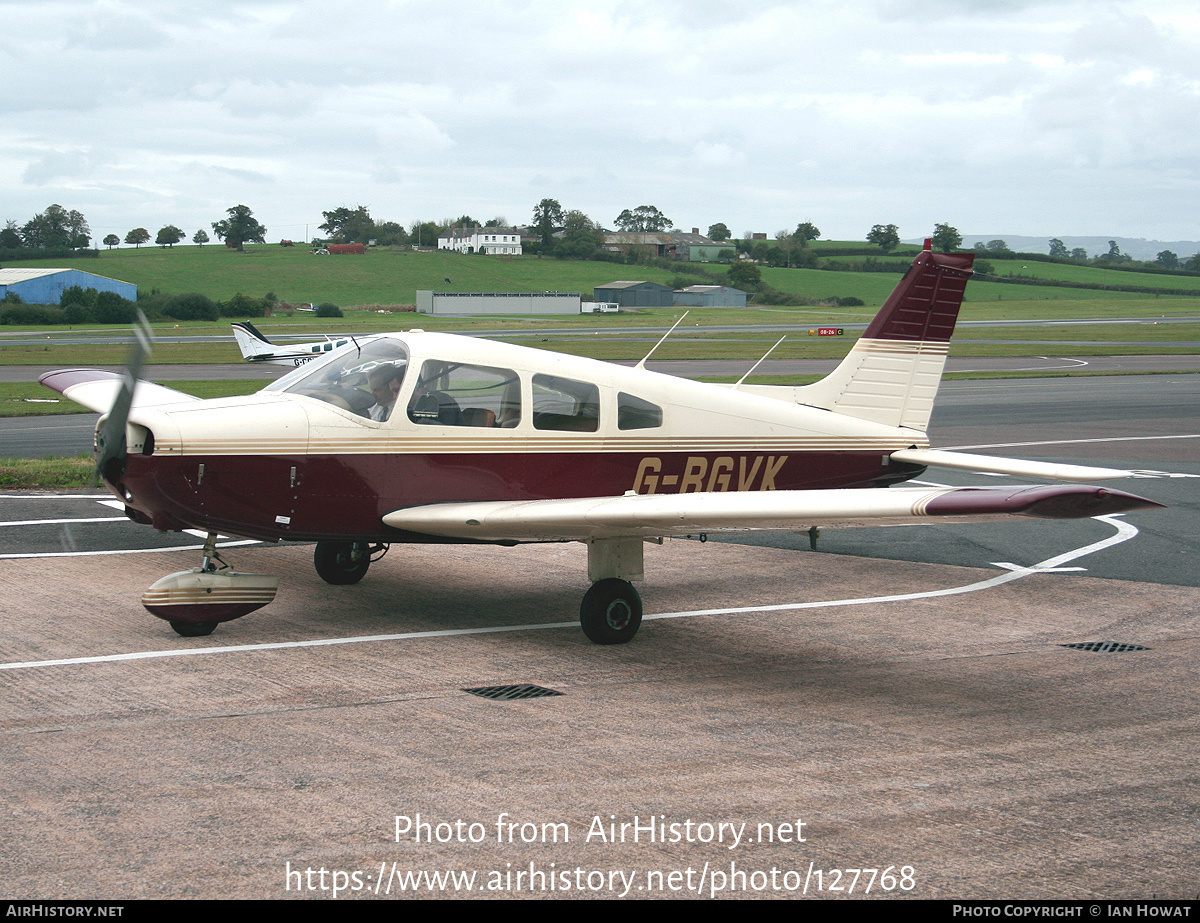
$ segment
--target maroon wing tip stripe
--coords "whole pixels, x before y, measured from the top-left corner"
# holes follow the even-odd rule
[[[38,377],[39,382],[43,385],[60,393],[73,386],[89,382],[116,379],[121,379],[121,375],[115,372],[95,369],[67,369],[47,372]]]
[[[1084,485],[1049,485],[1008,489],[1000,488],[964,488],[951,491],[932,500],[926,505],[926,514],[934,516],[943,516],[998,514],[1020,515],[1043,518],[1085,518],[1150,508],[1161,508],[1162,504],[1121,491]]]

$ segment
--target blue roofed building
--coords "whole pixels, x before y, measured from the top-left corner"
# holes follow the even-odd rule
[[[26,268],[0,269],[0,300],[11,292],[28,304],[58,304],[65,289],[73,286],[113,292],[130,301],[137,301],[137,285],[75,269],[59,268],[40,269]]]

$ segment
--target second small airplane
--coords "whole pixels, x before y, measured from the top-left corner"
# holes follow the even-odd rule
[[[273,364],[291,367],[296,367],[349,344],[354,340],[350,337],[334,338],[327,336],[317,342],[307,341],[284,347],[272,344],[251,322],[232,322],[233,333],[244,359],[249,362]]]

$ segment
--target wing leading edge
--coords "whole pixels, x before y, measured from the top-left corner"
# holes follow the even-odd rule
[[[1122,491],[1079,485],[1050,485],[1001,488],[898,488],[874,490],[848,489],[643,495],[629,494],[620,497],[450,503],[404,508],[384,515],[385,525],[408,532],[481,541],[586,541],[625,537],[652,538],[724,531],[803,531],[812,526],[829,527],[875,526],[926,521],[931,517],[957,521],[988,520],[1012,517],[1083,518],[1157,507],[1162,505]]]
[[[98,413],[108,413],[120,389],[123,376],[119,373],[106,370],[90,369],[64,369],[45,373],[38,378],[41,384]],[[138,382],[132,406],[136,409],[201,400],[194,396],[144,380]]]

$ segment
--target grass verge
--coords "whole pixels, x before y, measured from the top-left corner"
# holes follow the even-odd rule
[[[79,455],[74,457],[42,459],[0,458],[0,489],[31,489],[52,490],[92,487],[94,468],[94,461],[91,455]]]
[[[87,408],[60,396],[56,398],[53,392],[36,382],[17,382],[13,383],[0,383],[0,417],[58,415],[92,412]],[[210,380],[164,381],[161,385],[204,399],[244,395],[256,392],[270,382],[266,380]]]

